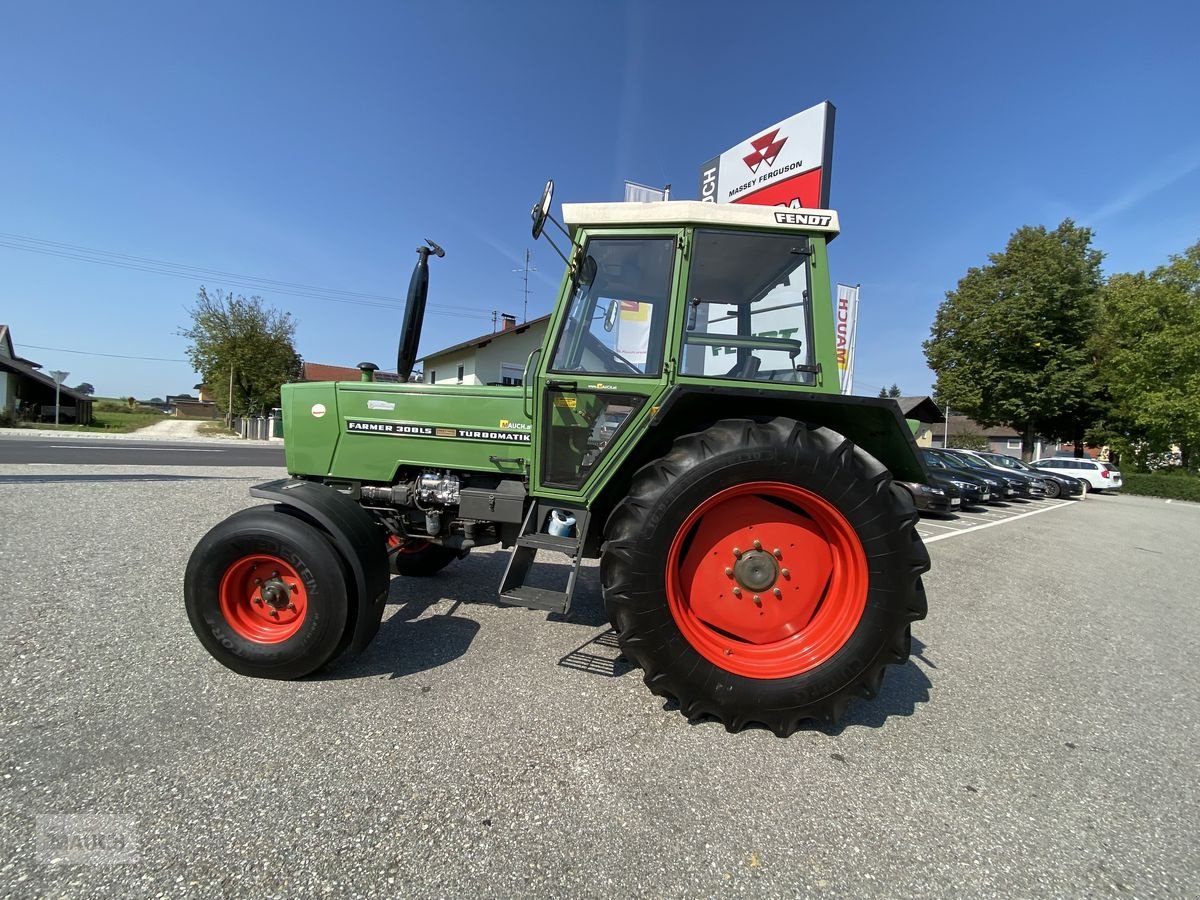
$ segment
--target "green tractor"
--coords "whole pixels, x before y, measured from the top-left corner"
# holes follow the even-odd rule
[[[688,718],[715,717],[732,731],[756,723],[784,736],[808,720],[835,722],[851,698],[877,694],[886,664],[904,663],[910,654],[910,624],[927,613],[921,575],[930,567],[910,498],[893,480],[927,480],[910,431],[893,401],[840,395],[826,247],[839,230],[836,212],[700,202],[563,204],[563,225],[550,216],[552,181],[531,213],[535,240],[549,220],[567,237],[565,279],[542,347],[530,354],[520,386],[432,385],[410,381],[424,314],[432,242],[417,250],[398,355],[398,383],[375,380],[376,365],[363,363],[361,381],[283,386],[287,478],[251,488],[250,495],[272,502],[241,511],[215,526],[196,546],[185,573],[186,608],[199,639],[220,663],[246,676],[300,678],[368,645],[379,628],[391,576],[428,577],[486,544],[512,549],[498,592],[499,603],[567,614],[582,558],[598,558],[603,600],[624,656],[641,669],[652,692],[675,700]],[[541,549],[570,559],[557,590],[527,583]]]

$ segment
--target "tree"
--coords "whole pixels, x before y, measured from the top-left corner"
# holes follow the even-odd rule
[[[94,395],[95,389],[92,384],[85,382],[73,388],[74,391],[89,396]]]
[[[228,386],[232,377],[232,407],[228,390],[217,387],[214,398],[218,409],[226,416],[260,414],[279,404],[281,384],[301,377],[302,361],[294,347],[295,321],[289,314],[264,305],[259,296],[249,298],[216,292],[210,293],[201,285],[195,306],[188,309],[193,324],[179,333],[191,342],[186,354],[207,385]]]
[[[1104,292],[1095,343],[1103,383],[1112,399],[1113,430],[1123,435],[1131,448],[1141,449],[1139,456],[1168,450],[1173,443],[1179,445],[1184,466],[1189,465],[1200,442],[1200,241],[1180,255],[1171,257],[1169,263],[1150,272],[1113,275]]]
[[[881,398],[891,398],[896,399],[902,397],[902,392],[894,382],[890,388],[881,388],[878,396]]]
[[[991,254],[987,266],[971,268],[940,305],[928,340],[923,344],[929,366],[937,375],[936,393],[940,400],[984,426],[1009,425],[1023,434],[1023,458],[1030,459],[1036,433],[1082,441],[1083,434],[1095,412],[1095,369],[1088,345],[1096,318],[1103,254],[1091,247],[1092,233],[1067,219],[1054,230],[1028,226],[1015,231],[1003,252]]]

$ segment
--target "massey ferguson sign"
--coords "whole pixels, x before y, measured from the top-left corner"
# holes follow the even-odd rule
[[[700,173],[700,200],[707,202],[729,202],[794,208],[828,209],[835,107],[826,101],[797,114],[751,137],[702,166]]]

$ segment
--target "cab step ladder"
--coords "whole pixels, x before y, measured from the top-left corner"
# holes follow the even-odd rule
[[[523,522],[521,532],[516,541],[500,586],[499,601],[503,605],[519,606],[565,614],[569,611],[583,554],[583,542],[587,532],[589,513],[585,508],[566,505],[558,501],[534,500]],[[562,553],[572,560],[564,591],[526,585],[525,581],[534,567],[536,554],[539,549]],[[575,516],[574,534],[568,538],[551,535],[545,531],[552,509]]]

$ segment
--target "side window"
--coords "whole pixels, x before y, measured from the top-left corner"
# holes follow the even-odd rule
[[[550,371],[557,373],[586,373],[619,376],[657,376],[661,373],[675,252],[674,237],[629,239],[592,239],[583,249],[587,267],[596,264],[591,283],[577,286],[551,358]]]
[[[805,236],[792,235],[696,231],[687,294],[687,312],[681,372],[686,375],[745,380],[814,384],[816,370],[811,339],[812,324],[809,279],[809,245]]]

